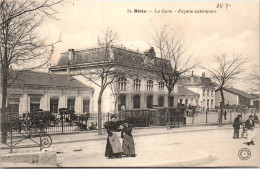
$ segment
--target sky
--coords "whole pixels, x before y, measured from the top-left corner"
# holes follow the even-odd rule
[[[245,91],[251,92],[252,85],[244,80],[253,69],[253,65],[259,65],[259,1],[220,1],[216,2],[212,1],[116,1],[65,0],[63,4],[56,7],[58,12],[57,16],[58,20],[53,20],[47,19],[39,31],[44,35],[48,37],[48,41],[52,42],[56,40],[61,36],[61,42],[55,46],[55,51],[52,60],[53,64],[57,63],[60,57],[60,53],[66,51],[71,48],[78,49],[84,49],[97,47],[97,37],[102,34],[101,30],[106,30],[108,26],[115,32],[119,33],[120,44],[131,50],[137,50],[141,52],[152,46],[152,37],[155,31],[161,28],[162,26],[167,25],[174,29],[184,39],[187,50],[186,55],[190,55],[194,58],[200,58],[202,66],[213,65],[213,60],[214,56],[225,54],[231,57],[241,54],[250,61],[244,65],[244,73],[239,76],[239,79],[229,85]],[[198,10],[205,10],[214,11],[214,13],[195,13]],[[201,75],[204,70],[197,68],[193,74]],[[134,13],[135,9],[146,11],[146,13]],[[172,10],[173,13],[162,13],[167,10]],[[193,13],[185,13],[183,12],[192,10]],[[205,76],[210,76],[207,72]],[[161,11],[157,14],[155,11]]]

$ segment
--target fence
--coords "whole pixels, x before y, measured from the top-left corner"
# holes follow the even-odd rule
[[[129,121],[129,123],[136,127],[140,127],[157,126],[165,126],[168,121],[171,125],[185,125],[186,123],[186,119],[184,116],[184,111],[183,109],[171,108],[158,108],[156,109],[147,109],[139,110],[141,109],[131,110],[126,110],[119,112],[118,117],[119,115],[119,120],[125,120]]]
[[[49,134],[50,133],[62,133],[79,131],[86,130],[96,130],[97,128],[98,116],[97,112],[92,114],[87,114],[89,115],[83,114],[78,114],[74,115],[68,114],[61,114],[63,115],[57,114],[52,114],[49,118],[49,120],[46,127],[45,128],[44,132]],[[23,130],[23,127],[26,126],[35,125],[32,123],[39,123],[39,121],[37,122],[29,122],[31,124],[27,124],[29,119],[28,114],[24,114],[22,115],[16,115],[16,125],[12,127],[15,130],[12,130],[12,134],[14,136],[20,135],[21,133],[28,132]],[[109,113],[105,113],[107,114],[102,114],[102,124],[109,120]],[[30,131],[30,127],[26,127],[29,129]],[[8,133],[8,135],[11,135],[11,133]]]

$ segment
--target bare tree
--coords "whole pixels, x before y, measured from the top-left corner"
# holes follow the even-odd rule
[[[98,44],[100,48],[100,54],[102,59],[100,60],[98,64],[95,64],[95,67],[85,68],[88,70],[84,70],[79,72],[78,73],[94,84],[100,88],[98,99],[98,134],[101,135],[102,133],[102,96],[106,88],[111,84],[120,76],[122,76],[122,68],[120,68],[120,65],[117,65],[115,60],[113,57],[113,52],[111,48],[111,47],[117,43],[118,43],[119,39],[118,34],[114,32],[109,28],[107,30],[103,31],[102,30],[102,34],[98,39]]]
[[[219,118],[219,124],[220,126],[222,125],[223,107],[224,109],[225,100],[224,96],[223,89],[229,82],[236,79],[239,74],[243,72],[243,70],[241,66],[247,62],[247,59],[243,58],[242,55],[233,55],[232,59],[231,57],[230,59],[226,54],[222,54],[224,55],[214,57],[216,58],[215,59],[214,63],[216,64],[210,64],[212,65],[216,65],[213,67],[204,67],[204,69],[205,69],[212,75],[213,79],[217,85],[217,86],[220,91],[222,100],[220,105],[221,109],[220,115]]]
[[[7,132],[5,127],[6,115],[6,104],[8,83],[8,79],[10,79],[10,75],[9,70],[11,65],[12,65],[20,69],[26,70],[40,67],[47,63],[52,55],[53,54],[54,46],[53,46],[56,42],[52,44],[47,44],[46,39],[39,36],[37,30],[46,18],[55,18],[56,11],[53,7],[62,2],[60,1],[53,1],[45,0],[41,1],[33,0],[0,0],[0,48],[1,70],[2,99],[2,109],[1,113],[2,127],[2,142],[5,143],[6,141],[6,136]],[[17,77],[18,76],[13,76],[13,82]]]
[[[160,30],[155,32],[155,36],[153,37],[153,41],[155,46],[159,51],[161,60],[157,63],[155,63],[155,68],[158,72],[159,77],[163,80],[168,91],[168,106],[171,107],[170,100],[171,93],[174,89],[175,85],[178,81],[180,76],[185,73],[193,69],[199,65],[199,62],[196,58],[193,62],[192,60],[192,56],[187,56],[185,55],[186,49],[184,45],[184,41],[180,36],[179,37],[175,31],[167,26],[162,27]]]

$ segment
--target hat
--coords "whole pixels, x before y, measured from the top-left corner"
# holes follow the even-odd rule
[[[241,115],[238,115],[238,117],[241,117]]]
[[[111,115],[111,119],[114,118],[116,118],[116,115],[112,114],[114,115]]]

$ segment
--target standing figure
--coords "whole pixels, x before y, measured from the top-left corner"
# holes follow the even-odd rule
[[[233,139],[237,139],[235,138],[239,139],[239,133],[240,125],[244,125],[241,123],[241,115],[238,115],[234,120],[234,121],[233,125],[234,129]]]
[[[108,135],[107,140],[106,148],[105,153],[105,157],[112,158],[120,158],[121,156],[122,150],[120,141],[118,136],[116,132],[121,131],[118,129],[120,124],[116,121],[116,116],[114,115],[111,116],[111,121],[107,122],[106,126],[105,126],[107,130]]]
[[[130,125],[129,125],[127,121],[125,121],[124,127],[122,131],[121,132],[121,137],[123,140],[122,148],[123,150],[123,155],[129,156],[131,157],[135,157],[135,148],[134,141],[131,131],[132,133],[132,128],[134,128]]]
[[[255,128],[254,120],[254,116],[252,115],[250,115],[249,118],[245,123],[245,127],[247,130],[248,135],[247,140],[247,145],[251,146],[250,145],[250,144],[255,145],[254,142],[254,126]]]

